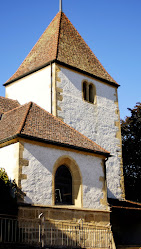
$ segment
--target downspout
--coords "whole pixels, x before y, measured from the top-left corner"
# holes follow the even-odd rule
[[[105,157],[104,164],[104,169],[105,181],[106,179],[106,163],[108,160],[108,156],[106,159]]]
[[[107,204],[108,202],[108,195],[107,182],[107,177],[106,173],[107,175],[106,168],[106,163],[108,160],[108,156],[106,159],[105,157],[104,164],[104,175],[105,181],[105,185],[107,192]],[[108,205],[109,205],[109,204],[108,203]]]
[[[52,113],[52,91],[53,93],[52,88],[52,63],[50,63],[51,69],[51,115]]]

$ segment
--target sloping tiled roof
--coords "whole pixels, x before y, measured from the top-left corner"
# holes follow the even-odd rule
[[[100,79],[106,80],[108,82],[114,84],[118,86],[116,82],[107,72],[101,64],[97,58],[88,46],[75,28],[63,12],[59,12],[47,28],[33,48],[16,72],[5,84],[5,85],[15,80],[41,68],[48,64],[52,61],[60,62],[67,66],[69,66],[82,71],[90,74]]]
[[[112,209],[118,209],[133,210],[141,210],[141,203],[128,200],[124,199],[126,200],[120,200],[116,199],[108,198],[108,202],[110,205]]]
[[[98,145],[74,129],[67,125],[63,122],[32,102],[23,105],[5,113],[4,113],[0,122],[0,143],[15,136],[21,136],[25,137],[29,139],[36,139],[45,142],[53,143],[58,144],[63,146],[74,147],[80,150],[88,150],[95,153],[109,155],[109,152],[108,152]]]
[[[10,99],[3,97],[0,96],[0,115],[3,113],[13,109],[19,106],[20,106],[19,102],[15,100]]]
[[[26,105],[21,106],[11,110],[12,111],[5,112],[2,116],[2,118],[0,122],[0,140],[3,140],[11,137],[19,133],[20,133],[20,129],[22,125],[25,120],[27,112],[29,108],[29,104],[24,104]]]

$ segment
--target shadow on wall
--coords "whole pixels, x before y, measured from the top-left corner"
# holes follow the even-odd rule
[[[109,188],[107,188],[107,196],[112,199],[117,199],[117,197],[111,192]]]
[[[99,97],[104,98],[106,97],[107,99],[112,101],[115,100],[115,95],[114,97],[115,91],[113,92],[113,90],[114,88],[109,85],[98,81],[90,78],[86,76],[86,77],[76,72],[76,77],[74,77],[74,74],[70,74],[70,70],[68,70],[61,68],[62,71],[65,76],[68,83],[68,85],[66,82],[64,88],[66,93],[71,95],[74,93],[76,93],[75,95],[82,96],[82,81],[87,80],[88,78],[88,82],[94,84],[94,85],[96,88],[96,93],[97,93]],[[108,90],[110,87],[112,90],[113,94],[109,95],[109,91]],[[72,91],[69,90],[72,89]],[[99,88],[98,86],[99,84]],[[107,92],[107,96],[106,94]],[[73,90],[73,93],[72,92]],[[81,95],[80,94],[81,92]]]
[[[24,157],[30,161],[29,166],[24,168],[23,171],[24,174],[27,174],[27,179],[23,180],[22,189],[27,193],[27,197],[31,199],[33,198],[32,202],[34,202],[38,199],[39,200],[38,204],[44,203],[44,205],[51,205],[52,199],[52,193],[54,193],[55,186],[54,181],[55,172],[59,166],[64,165],[68,166],[71,172],[72,176],[72,190],[73,194],[72,194],[74,202],[77,207],[81,207],[82,205],[83,198],[82,179],[81,172],[83,172],[83,186],[85,186],[86,192],[91,195],[91,200],[99,206],[99,198],[103,195],[102,191],[102,184],[100,180],[99,181],[100,176],[103,176],[103,170],[101,164],[101,159],[92,157],[91,156],[89,161],[89,156],[81,155],[81,156],[77,153],[72,153],[61,150],[59,150],[52,148],[48,148],[29,144],[25,144],[26,151]],[[92,174],[88,175],[88,172],[93,172]],[[90,200],[88,205],[91,205]],[[79,165],[77,166],[76,160]],[[94,164],[97,167],[93,167]],[[35,198],[35,193],[37,195]],[[84,166],[87,164],[87,167]],[[90,192],[93,191],[93,194]],[[97,191],[97,194],[94,192]],[[79,167],[81,164],[81,168]]]

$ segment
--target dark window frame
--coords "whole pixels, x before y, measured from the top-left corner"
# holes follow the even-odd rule
[[[60,165],[57,169],[55,173],[55,205],[73,205],[72,196],[72,175],[70,169],[65,165]]]
[[[86,80],[82,82],[82,90],[83,100],[88,102],[92,104],[95,104],[96,102],[96,89],[94,84],[92,83],[88,83]]]

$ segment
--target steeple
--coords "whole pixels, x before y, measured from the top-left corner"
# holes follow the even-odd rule
[[[34,72],[48,65],[52,62],[60,63],[66,67],[72,68],[74,70],[78,70],[89,75],[98,79],[103,80],[110,84],[117,86],[119,85],[116,82],[108,73],[101,64],[97,58],[85,42],[73,25],[62,11],[62,0],[60,0],[60,10],[58,13],[44,32],[38,41],[23,62],[16,72],[4,85],[6,85],[14,81]]]
[[[62,0],[60,0],[60,4],[59,11],[63,12],[62,11]]]

